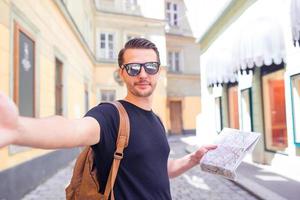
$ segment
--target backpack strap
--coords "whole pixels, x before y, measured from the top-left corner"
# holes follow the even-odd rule
[[[109,199],[108,198],[111,192],[111,199],[114,199],[113,190],[113,188],[121,160],[122,160],[123,156],[123,150],[128,146],[130,129],[129,117],[125,109],[121,103],[117,101],[113,101],[115,102],[108,102],[114,105],[117,109],[119,113],[119,128],[118,135],[116,143],[116,149],[114,153],[114,157],[105,189],[104,196],[105,199]]]

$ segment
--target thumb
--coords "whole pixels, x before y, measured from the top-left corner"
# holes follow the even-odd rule
[[[214,144],[209,144],[211,145],[205,145],[204,147],[208,150],[212,150],[217,148],[218,146]]]

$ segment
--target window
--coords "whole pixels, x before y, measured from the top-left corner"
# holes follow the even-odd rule
[[[84,90],[84,97],[85,107],[86,113],[89,109],[89,94],[88,85],[89,84],[85,83]]]
[[[115,55],[114,54],[114,35],[110,33],[101,33],[100,36],[100,56],[101,58],[110,59],[114,59]]]
[[[262,76],[263,96],[264,117],[264,121],[266,144],[266,149],[274,151],[283,151],[287,146],[287,129],[286,120],[285,97],[284,74],[284,70],[279,70]]]
[[[14,46],[14,100],[19,108],[20,115],[24,116],[33,117],[35,116],[35,42],[31,36],[15,22]]]
[[[129,4],[133,5],[137,5],[137,0],[126,0],[126,3]]]
[[[179,72],[181,71],[180,66],[180,53],[178,52],[168,52],[168,63],[169,71],[175,72]]]
[[[178,26],[178,7],[176,3],[167,2],[166,7],[166,17],[169,25],[172,26]]]
[[[232,85],[228,87],[228,102],[229,120],[229,127],[232,128],[239,129],[239,119],[238,102],[238,86],[236,85]]]
[[[114,101],[116,99],[115,94],[115,90],[102,90],[100,91],[101,93],[101,101]]]
[[[63,64],[60,60],[56,58],[55,63],[55,114],[58,115],[62,115],[63,113]]]
[[[13,73],[14,78],[13,87],[13,98],[17,105],[19,109],[19,113],[21,116],[32,117],[36,117],[35,110],[35,74],[35,65],[36,67],[35,58],[35,41],[31,34],[24,29],[16,22],[14,25],[14,41],[13,62],[14,66]],[[9,145],[9,154],[14,154],[18,153],[23,152],[29,149],[28,147]]]
[[[300,74],[293,76],[291,78],[292,100],[292,105],[293,117],[294,135],[294,143],[298,145],[300,145],[300,122],[299,124],[300,118]]]
[[[125,1],[126,9],[131,9],[131,10],[136,8],[137,4],[137,0],[127,0]]]
[[[252,113],[251,100],[252,96],[251,89],[249,88],[242,90],[241,93],[241,129],[245,131],[252,131]]]
[[[221,97],[217,97],[216,99],[215,97],[215,120],[216,130],[218,133],[222,131],[223,127],[222,114],[222,99]]]

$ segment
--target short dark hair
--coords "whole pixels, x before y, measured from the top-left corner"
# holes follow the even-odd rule
[[[148,40],[143,38],[135,38],[130,40],[125,44],[124,48],[121,49],[118,55],[118,64],[120,68],[123,65],[124,59],[123,57],[126,50],[129,49],[150,49],[154,50],[157,56],[157,60],[160,64],[160,61],[159,52],[155,44]]]

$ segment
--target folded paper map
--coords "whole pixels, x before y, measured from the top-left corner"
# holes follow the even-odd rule
[[[200,162],[200,166],[203,171],[223,176],[226,178],[234,180],[236,179],[236,173],[235,171],[242,161],[246,154],[252,152],[255,146],[258,141],[261,134],[254,132],[247,132],[235,129],[224,128],[221,132],[216,138],[215,143],[219,146],[214,150],[212,150],[206,153],[203,157]]]

